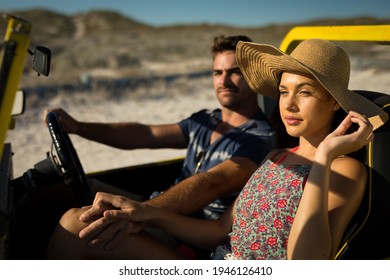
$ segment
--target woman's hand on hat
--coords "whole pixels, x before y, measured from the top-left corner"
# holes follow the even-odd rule
[[[333,159],[339,156],[343,155],[348,154],[357,150],[368,144],[373,138],[373,126],[365,116],[353,111],[350,111],[346,118],[341,122],[339,126],[324,139],[320,145],[322,149],[327,149]],[[354,124],[358,125],[357,130],[349,134],[346,134],[347,130]]]

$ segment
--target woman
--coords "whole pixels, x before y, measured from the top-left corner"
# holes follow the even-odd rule
[[[315,39],[302,42],[289,56],[273,46],[241,42],[237,46],[237,59],[240,69],[254,92],[279,98],[280,117],[288,134],[299,139],[299,146],[272,151],[261,166],[252,176],[231,208],[217,221],[196,220],[142,203],[134,202],[122,197],[99,192],[90,208],[66,212],[49,246],[48,257],[61,258],[136,258],[169,259],[181,257],[179,253],[153,237],[140,231],[146,224],[157,226],[184,241],[201,247],[217,249],[213,255],[214,259],[332,259],[336,254],[346,227],[359,206],[364,192],[367,176],[364,164],[347,155],[364,147],[372,138],[372,131],[387,121],[388,115],[370,101],[348,90],[350,67],[348,55],[339,47],[328,41]],[[341,123],[335,117],[338,111],[343,109],[348,113]]]

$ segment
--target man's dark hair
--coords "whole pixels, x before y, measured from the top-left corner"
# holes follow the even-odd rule
[[[214,58],[216,54],[227,51],[235,51],[237,43],[240,41],[252,42],[252,40],[248,37],[243,35],[231,36],[227,36],[221,35],[216,37],[215,37],[213,42],[210,47],[213,58]]]

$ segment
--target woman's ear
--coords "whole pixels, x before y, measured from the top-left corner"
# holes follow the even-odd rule
[[[340,104],[337,102],[336,101],[333,107],[333,111],[336,111],[341,108]]]

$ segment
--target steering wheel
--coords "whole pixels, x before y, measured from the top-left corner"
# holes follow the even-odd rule
[[[92,200],[92,197],[86,176],[74,147],[68,134],[64,132],[58,119],[57,114],[53,112],[49,112],[46,117],[46,121],[52,140],[53,145],[55,148],[58,160],[52,151],[51,155],[56,166],[59,172],[64,179],[65,183],[71,187],[76,199],[81,206],[90,204]]]

